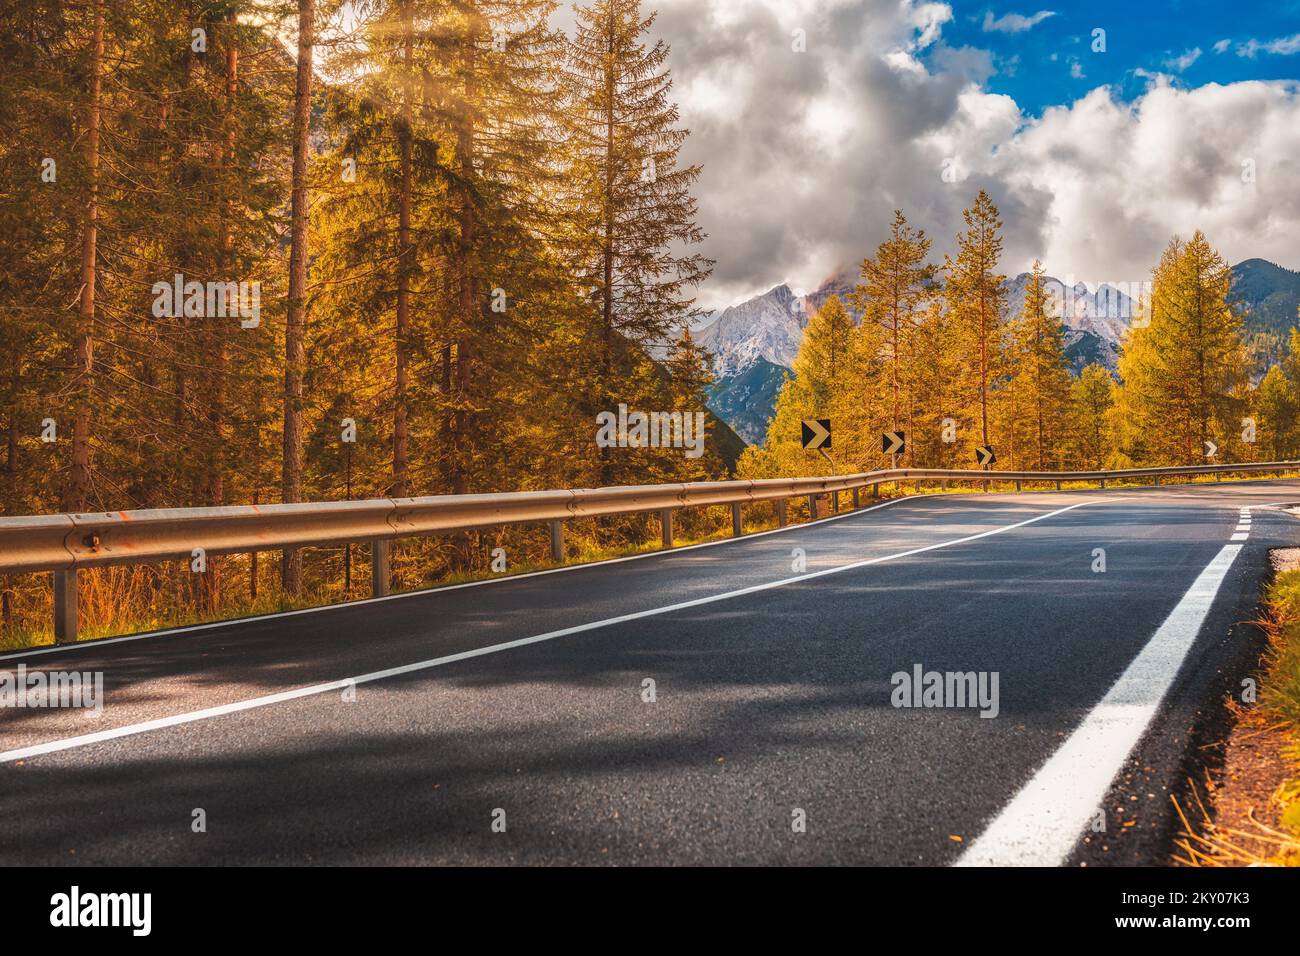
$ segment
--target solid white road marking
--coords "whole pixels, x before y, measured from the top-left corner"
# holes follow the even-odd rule
[[[1008,525],[959,538],[705,597],[583,624],[374,672],[195,711],[0,752],[1,764],[212,718],[420,671],[623,623],[726,600],[966,543],[1023,527],[1090,504],[1121,499],[1117,497],[1081,502]]]
[[[956,861],[956,866],[1059,866],[1065,862],[1083,831],[1099,809],[1111,783],[1152,720],[1196,638],[1227,573],[1242,547],[1227,543],[1203,571],[1143,649],[1075,731],[991,822],[985,831]]]

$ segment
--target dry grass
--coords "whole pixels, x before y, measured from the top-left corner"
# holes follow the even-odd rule
[[[1251,829],[1243,829],[1218,824],[1202,798],[1202,789],[1189,777],[1190,796],[1189,803],[1195,819],[1190,819],[1176,797],[1171,798],[1183,828],[1175,841],[1178,851],[1173,858],[1174,862],[1186,866],[1220,867],[1239,866],[1300,866],[1300,840],[1295,831],[1283,832],[1257,820],[1253,807],[1245,812]],[[1213,792],[1213,784],[1207,781],[1205,792]]]
[[[1174,861],[1187,866],[1300,866],[1300,570],[1281,570],[1267,591],[1262,618],[1256,622],[1268,638],[1257,706],[1248,708],[1231,699],[1227,702],[1236,719],[1233,732],[1226,742],[1224,774],[1217,781],[1207,773],[1203,781],[1190,781],[1186,808],[1172,798],[1182,825]]]

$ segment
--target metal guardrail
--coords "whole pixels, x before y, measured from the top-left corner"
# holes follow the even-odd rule
[[[550,525],[552,559],[563,561],[563,523],[575,519],[656,511],[660,513],[663,545],[672,547],[672,512],[685,507],[731,506],[733,534],[742,534],[741,509],[746,503],[776,501],[779,527],[786,525],[786,500],[808,496],[812,515],[817,516],[817,498],[831,494],[834,510],[839,511],[839,493],[850,492],[856,509],[861,489],[904,480],[977,483],[1010,482],[1019,490],[1027,483],[1098,483],[1149,478],[1156,484],[1167,477],[1300,471],[1300,461],[1094,471],[1052,472],[928,469],[891,469],[828,477],[708,482],[568,490],[307,503],[0,517],[0,573],[55,572],[55,640],[76,640],[76,571],[82,568],[190,559],[198,548],[208,555],[287,549],[318,545],[371,542],[373,594],[387,594],[389,543],[395,538],[440,534],[517,524],[545,523]]]

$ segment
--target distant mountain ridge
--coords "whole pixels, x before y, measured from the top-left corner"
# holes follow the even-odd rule
[[[791,367],[810,317],[832,295],[839,295],[848,307],[847,297],[858,281],[855,273],[840,269],[808,295],[798,295],[784,282],[762,294],[722,310],[694,334],[695,340],[713,355],[714,384],[710,391],[710,408],[746,442],[762,445],[780,386]],[[1083,282],[1067,287],[1063,281],[1047,276],[1048,288],[1065,328],[1065,353],[1075,374],[1088,364],[1096,362],[1115,372],[1120,344],[1136,312],[1136,300],[1117,285],[1104,284],[1091,291]],[[1232,293],[1245,318],[1248,340],[1263,342],[1255,350],[1264,371],[1277,357],[1276,337],[1284,337],[1296,321],[1296,310],[1300,300],[1300,274],[1263,259],[1248,259],[1233,267]],[[1023,273],[1005,281],[1008,313],[1014,317],[1021,312],[1030,275]],[[850,308],[856,323],[861,316]]]
[[[1297,305],[1300,301],[1300,272],[1289,270],[1267,260],[1252,258],[1233,266],[1232,296],[1245,313],[1245,320],[1248,330],[1255,333],[1266,332],[1286,336],[1291,328],[1297,324]]]
[[[789,369],[759,356],[752,364],[733,375],[716,381],[709,394],[708,407],[747,444],[762,445],[765,441],[768,421],[774,409],[777,397]]]
[[[796,354],[809,318],[832,293],[828,292],[819,298],[797,295],[784,283],[760,295],[725,309],[695,333],[695,341],[714,355],[714,374],[721,378],[739,374],[761,359],[776,365],[789,367]]]

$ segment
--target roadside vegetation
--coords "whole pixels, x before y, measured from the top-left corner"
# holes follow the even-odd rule
[[[1268,662],[1260,697],[1261,709],[1266,721],[1282,730],[1288,738],[1284,755],[1291,763],[1291,773],[1278,790],[1276,798],[1282,807],[1281,821],[1294,840],[1289,861],[1290,865],[1300,865],[1300,570],[1289,570],[1279,575],[1271,590],[1269,600],[1270,619],[1268,625],[1269,640]]]
[[[1228,701],[1236,724],[1225,742],[1224,768],[1198,786],[1194,781],[1186,808],[1175,801],[1183,826],[1173,861],[1190,866],[1300,866],[1300,568],[1281,569],[1265,592],[1260,626],[1268,637],[1261,668],[1245,684],[1246,702],[1235,696]]]

